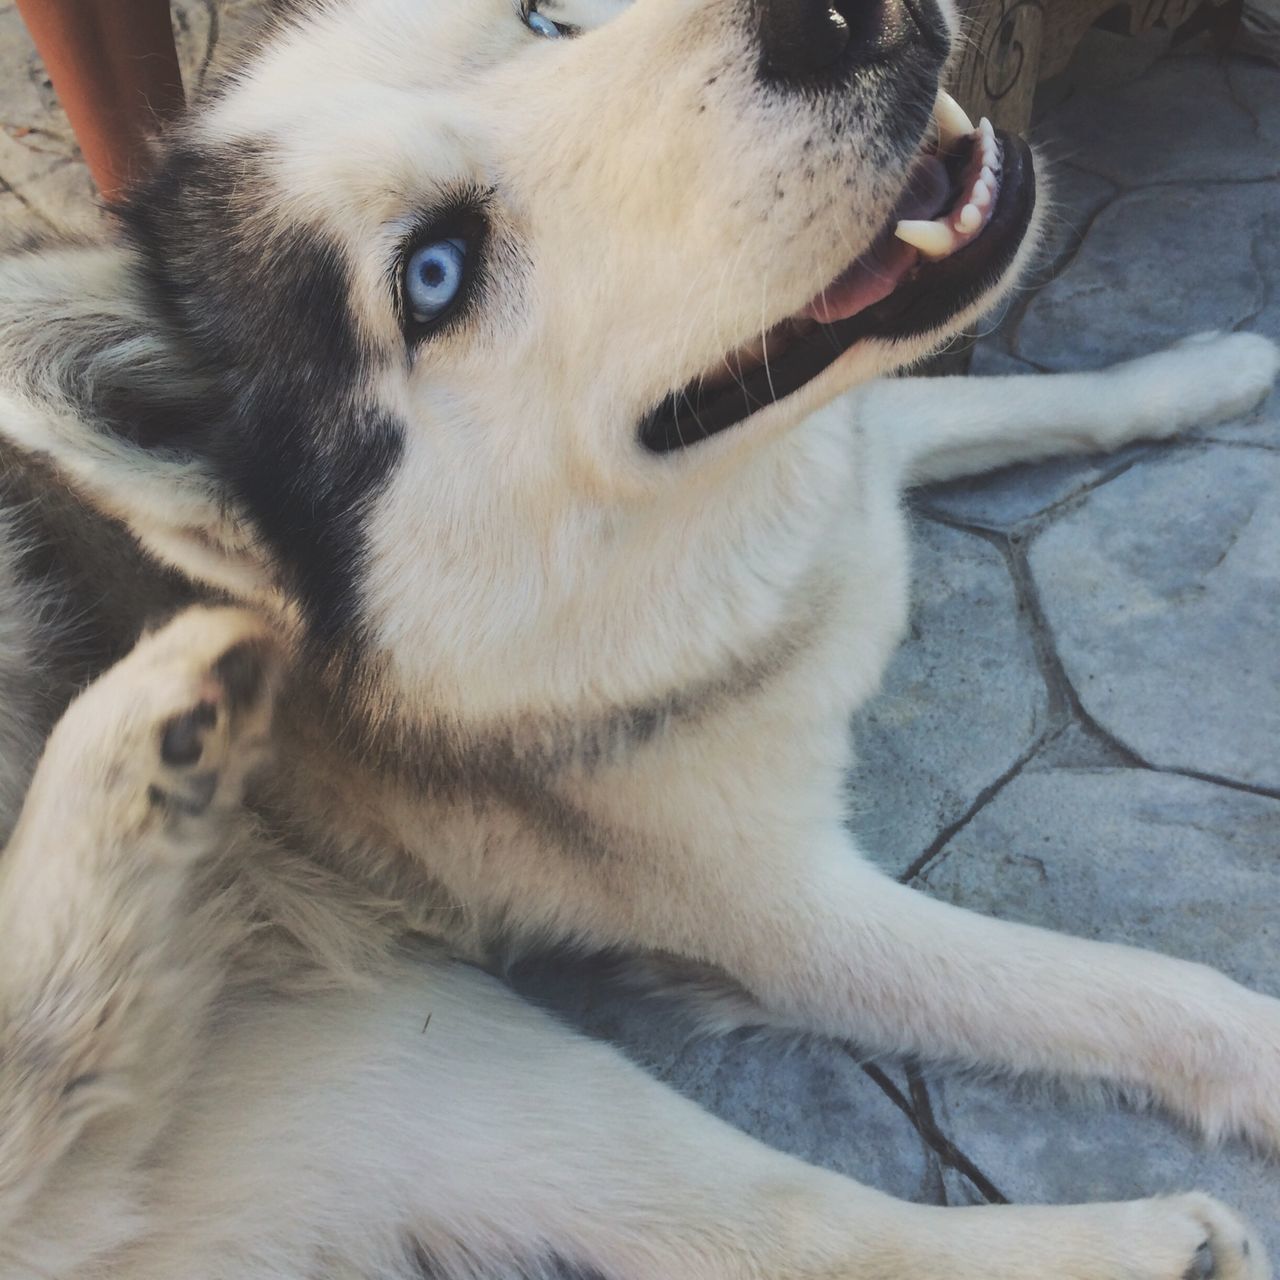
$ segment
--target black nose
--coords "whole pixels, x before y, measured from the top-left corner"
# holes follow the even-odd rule
[[[877,44],[882,33],[885,15],[882,0],[755,0],[759,23],[763,70],[772,78],[791,80],[813,79],[846,64],[859,49]]]

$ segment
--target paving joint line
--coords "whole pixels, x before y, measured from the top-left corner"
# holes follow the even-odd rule
[[[1160,766],[1145,761],[1141,767],[1153,773],[1169,776],[1178,776],[1235,791],[1280,801],[1280,787],[1269,787],[1265,785],[1249,783],[1215,774],[1170,766]]]
[[[945,860],[943,852],[952,839],[969,825],[1026,767],[1037,756],[1065,730],[1066,724],[1058,724],[1045,731],[1004,771],[992,782],[983,787],[962,814],[944,826],[925,849],[898,877],[899,883],[906,884]]]
[[[862,1069],[912,1124],[920,1138],[945,1166],[951,1168],[970,1182],[984,1199],[993,1204],[1010,1204],[1009,1200],[983,1172],[942,1130],[935,1119],[925,1083],[916,1068],[906,1067],[910,1098],[901,1091],[882,1068],[873,1063],[860,1063]]]

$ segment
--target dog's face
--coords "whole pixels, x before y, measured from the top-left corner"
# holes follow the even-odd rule
[[[514,0],[336,0],[304,6],[174,141],[128,215],[152,310],[209,390],[185,442],[204,458],[321,641],[375,655],[394,701],[480,717],[512,711],[512,697],[565,707],[654,688],[653,654],[666,655],[669,683],[705,678],[733,655],[720,612],[743,645],[768,635],[786,592],[766,600],[760,563],[726,577],[721,554],[799,556],[808,525],[787,519],[842,428],[829,404],[838,393],[934,348],[1009,286],[1033,201],[1026,153],[1006,138],[999,187],[982,165],[1002,162],[934,109],[954,17],[934,0],[547,0],[530,11]],[[931,262],[892,233],[900,217],[934,222]]]

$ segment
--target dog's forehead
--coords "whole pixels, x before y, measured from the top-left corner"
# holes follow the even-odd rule
[[[251,64],[236,75],[213,109],[225,128],[263,123],[264,118],[297,120],[299,104],[324,102],[335,94],[366,93],[374,86],[414,93],[442,93],[468,86],[538,40],[524,21],[522,0],[340,0],[296,7],[289,21],[280,23]],[[567,27],[587,32],[604,24],[630,6],[633,0],[537,0],[529,6]]]
[[[397,118],[389,107],[399,93],[401,106],[411,98],[459,91],[517,53],[533,37],[522,22],[517,0],[343,0],[339,3],[302,6],[270,33],[258,52],[229,79],[201,116],[207,130],[226,136],[295,136],[306,131],[308,122],[326,120],[340,111],[368,121],[370,129]]]
[[[522,20],[519,0],[341,0],[297,8],[193,120],[191,131],[196,145],[224,151],[251,149],[267,157],[273,180],[270,201],[278,218],[339,227],[355,238],[451,183],[485,182],[486,132],[493,127],[486,101],[494,73],[538,41]],[[561,0],[580,10],[584,0]]]
[[[261,154],[272,181],[255,196],[265,216],[279,222],[319,228],[354,257],[378,252],[384,231],[461,188],[491,188],[501,141],[531,104],[503,85],[503,69],[550,52],[528,24],[522,0],[329,0],[297,4],[251,60],[243,65],[192,123],[196,146],[224,153],[249,149]],[[631,7],[632,0],[535,0],[531,7],[563,26],[589,33]]]

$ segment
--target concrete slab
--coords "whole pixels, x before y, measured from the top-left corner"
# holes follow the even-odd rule
[[[942,827],[961,818],[981,793],[1014,765],[1048,727],[1048,694],[1038,672],[1029,626],[1002,555],[996,547],[968,533],[922,522],[917,529],[912,639],[894,658],[885,690],[854,726],[861,762],[851,782],[854,829],[871,858],[899,875],[926,851]]]
[[[1280,606],[1280,456],[1268,451],[1222,446],[1169,453],[1124,473],[1044,532],[1031,549],[1030,564],[1057,651],[1085,711],[1109,734],[1152,764],[1280,792],[1280,767],[1274,745],[1280,741],[1280,651],[1275,638]]]

